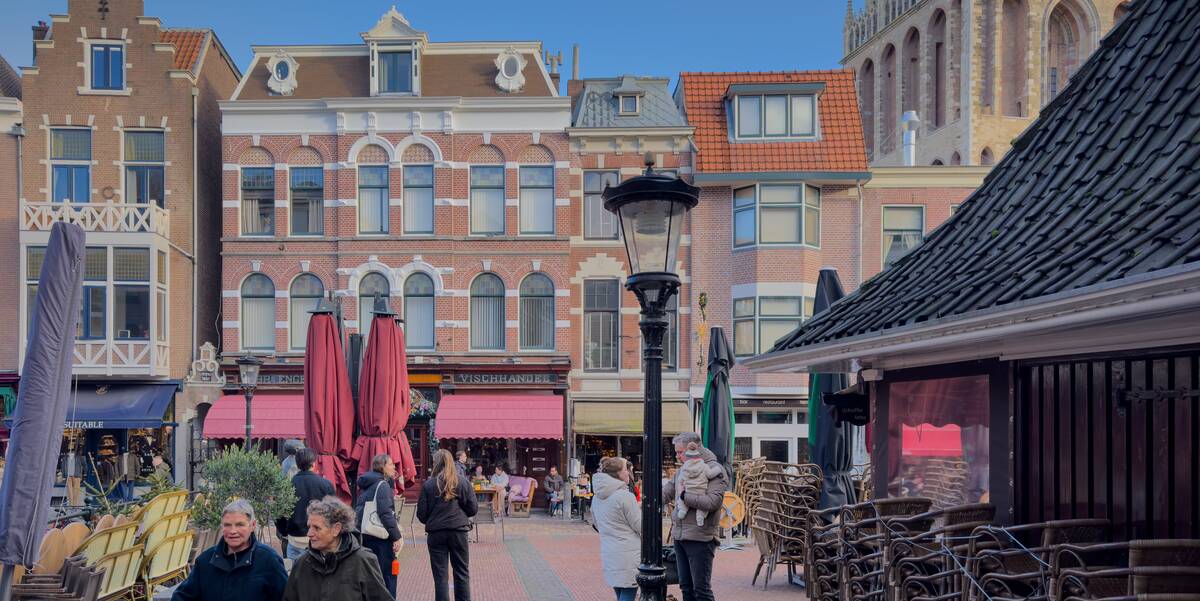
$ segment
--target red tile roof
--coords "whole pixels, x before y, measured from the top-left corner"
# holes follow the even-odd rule
[[[204,29],[164,29],[159,32],[159,41],[173,44],[176,48],[174,69],[194,71],[196,62],[200,56],[207,37],[211,31]]]
[[[695,128],[694,139],[698,148],[696,173],[715,172],[820,171],[866,172],[868,167],[853,70],[822,70],[793,72],[680,73],[687,120]],[[794,83],[819,83],[826,85],[817,102],[821,136],[818,141],[730,143],[728,132],[724,98],[731,84]]]

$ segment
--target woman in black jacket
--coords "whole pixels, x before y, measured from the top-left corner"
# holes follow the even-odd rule
[[[393,481],[396,475],[395,464],[388,454],[379,454],[372,459],[372,470],[358,477],[357,484],[359,492],[354,504],[359,531],[363,532],[363,524],[366,502],[375,500],[381,525],[388,531],[388,538],[378,538],[365,533],[362,534],[362,545],[374,553],[378,560],[385,583],[391,596],[396,598],[396,578],[391,569],[403,535],[397,524],[395,509]]]
[[[470,601],[469,577],[468,533],[471,526],[470,518],[476,514],[478,507],[477,499],[470,483],[459,475],[450,452],[443,449],[436,452],[433,461],[432,477],[423,482],[417,510],[417,517],[425,526],[434,582],[436,601],[449,601],[447,577],[447,559],[453,568],[455,601]]]

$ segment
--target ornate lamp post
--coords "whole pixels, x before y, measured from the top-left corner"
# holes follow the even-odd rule
[[[662,563],[662,426],[661,422],[663,339],[668,326],[666,308],[671,297],[679,291],[680,279],[674,270],[686,213],[698,204],[699,189],[675,177],[654,173],[652,156],[647,153],[645,173],[603,190],[604,208],[618,216],[627,253],[631,275],[627,279],[626,288],[636,295],[641,307],[640,329],[643,337],[644,403],[644,474],[642,504],[642,541],[638,580],[644,601],[663,601],[666,596],[665,569]]]
[[[237,360],[240,376],[239,381],[246,400],[246,427],[245,450],[249,451],[251,447],[251,435],[252,425],[251,408],[252,400],[258,381],[259,370],[264,361],[248,353]]]

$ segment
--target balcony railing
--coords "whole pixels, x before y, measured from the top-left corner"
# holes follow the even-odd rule
[[[49,231],[56,221],[77,223],[87,232],[147,232],[169,237],[169,211],[152,204],[110,203],[72,203],[66,202],[40,203],[24,202],[21,209],[21,229],[25,231]]]
[[[77,340],[74,349],[74,373],[84,375],[122,375],[165,376],[169,375],[169,348],[164,342],[134,341]]]

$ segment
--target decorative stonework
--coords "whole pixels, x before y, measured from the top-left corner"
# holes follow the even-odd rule
[[[268,86],[274,93],[285,96],[289,96],[293,94],[297,86],[297,74],[299,63],[285,51],[280,50],[268,60],[268,68],[270,75],[268,82]]]
[[[525,79],[523,72],[528,62],[514,47],[510,47],[498,55],[494,62],[498,70],[495,82],[500,89],[507,92],[518,92],[525,86]]]

